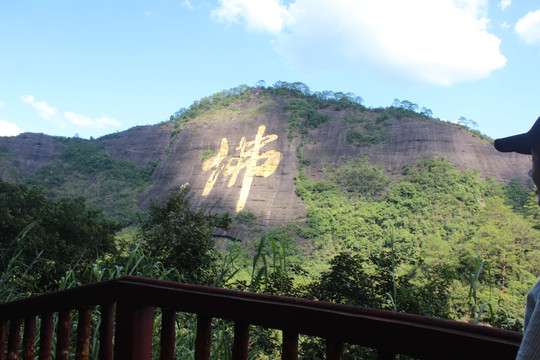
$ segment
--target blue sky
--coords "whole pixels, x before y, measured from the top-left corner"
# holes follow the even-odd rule
[[[261,79],[270,85],[278,81],[303,82],[313,91],[328,90],[350,92],[362,97],[367,107],[390,106],[395,98],[405,99],[432,110],[435,117],[454,122],[462,116],[475,122],[481,132],[495,138],[527,131],[540,114],[540,3],[536,1],[488,0],[240,0],[112,1],[2,0],[0,4],[0,136],[11,136],[23,131],[63,136],[98,137],[138,125],[155,124],[166,120],[176,111],[205,96],[243,84],[252,86]]]

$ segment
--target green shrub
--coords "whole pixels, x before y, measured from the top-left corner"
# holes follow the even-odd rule
[[[201,160],[203,161],[214,156],[215,155],[214,151],[210,150],[205,150],[201,155]]]
[[[346,139],[346,143],[352,145],[358,146],[369,145],[375,145],[379,143],[380,143],[381,139],[379,135],[365,135],[361,132],[356,130],[352,130],[347,134]]]
[[[343,120],[349,123],[362,123],[371,122],[371,120],[367,118],[354,115],[347,115],[343,117]]]

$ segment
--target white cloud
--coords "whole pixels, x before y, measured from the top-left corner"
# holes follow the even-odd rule
[[[0,101],[0,107],[5,107],[5,102],[4,101]]]
[[[518,20],[515,26],[515,30],[523,41],[528,44],[540,44],[540,10],[535,11],[527,13],[524,17]]]
[[[195,9],[194,8],[189,0],[184,0],[184,3],[183,1],[182,6],[186,7],[187,8],[193,10],[191,9]]]
[[[489,20],[485,17],[488,0],[333,0],[297,0],[286,7],[278,0],[267,0],[256,2],[245,0],[220,0],[220,6],[212,13],[224,22],[244,22],[248,29],[264,30],[276,34],[274,45],[276,50],[290,65],[299,70],[315,72],[328,70],[343,69],[359,72],[378,72],[391,77],[444,85],[483,78],[506,64],[506,59],[500,52],[500,39],[486,30]]]
[[[453,0],[453,5],[457,8],[462,10],[473,16],[475,18],[481,18],[486,17],[488,4],[488,0]],[[435,5],[440,2],[440,0],[435,0]]]
[[[499,5],[502,10],[504,11],[505,9],[511,5],[512,1],[510,0],[501,0]]]
[[[121,126],[120,122],[114,119],[104,116],[92,118],[72,112],[64,112],[64,117],[62,118],[57,116],[57,109],[50,106],[45,101],[36,101],[33,95],[21,96],[21,100],[29,104],[37,110],[43,118],[53,121],[57,126],[64,127],[66,126],[67,122],[78,126],[104,128],[110,126]]]
[[[65,112],[64,115],[65,119],[75,125],[93,127],[104,128],[107,126],[119,126],[121,125],[117,120],[106,117],[92,118],[72,112]]]
[[[287,7],[282,5],[280,0],[260,0],[256,1],[250,0],[219,0],[220,6],[212,11],[212,15],[220,21],[237,23],[243,21],[248,29],[259,31],[267,31],[273,33],[277,33],[282,30],[289,18],[289,13]]]
[[[0,136],[16,136],[23,132],[23,131],[14,124],[11,123],[3,120],[0,120]]]
[[[41,116],[46,119],[50,119],[54,117],[56,115],[57,111],[56,109],[48,105],[46,102],[42,101],[35,101],[35,100],[34,96],[30,95],[23,95],[25,96],[21,96],[21,100],[29,104],[35,109],[36,109]]]

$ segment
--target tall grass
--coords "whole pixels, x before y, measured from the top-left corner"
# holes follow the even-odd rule
[[[234,287],[234,282],[240,271],[247,271],[250,275],[246,290],[257,292],[263,292],[285,294],[289,277],[287,255],[287,243],[266,233],[261,238],[253,255],[244,250],[237,242],[233,243],[222,256],[216,270],[214,287]],[[161,261],[151,258],[146,254],[139,243],[117,264],[100,260],[84,272],[67,271],[57,283],[59,291],[83,284],[111,280],[126,275],[168,280],[180,281],[182,277],[177,269],[165,267]],[[39,292],[32,280],[32,273],[42,254],[37,253],[35,258],[29,265],[24,262],[23,253],[33,246],[26,236],[34,225],[30,225],[12,242],[16,255],[7,260],[6,269],[0,276],[0,301],[5,302],[28,296]],[[197,316],[193,314],[179,312],[176,316],[175,325],[176,334],[175,355],[177,359],[193,359],[197,322]],[[279,331],[251,326],[250,359],[269,359],[279,352],[278,340],[281,336]],[[231,359],[234,334],[234,324],[221,319],[212,319],[212,359]],[[91,337],[89,347],[90,359],[97,359],[99,352],[99,329],[101,321],[100,308],[95,308],[91,316]],[[156,309],[153,342],[153,358],[159,358],[159,347],[162,319],[161,309]],[[78,311],[74,309],[71,313],[71,348],[75,348],[77,320]],[[36,338],[38,340],[41,320],[38,316]],[[52,354],[56,348],[56,339],[52,341]],[[59,319],[56,314],[53,319],[55,327]],[[20,280],[29,279],[27,284]]]
[[[392,278],[392,293],[388,292],[386,294],[391,302],[393,311],[397,312],[397,284],[396,273],[395,250],[395,234],[393,227],[390,234],[391,256],[391,270],[383,270],[390,274]]]
[[[41,259],[42,252],[38,251],[27,237],[27,235],[35,225],[35,223],[31,223],[19,233],[15,239],[9,244],[0,257],[2,268],[6,269],[0,275],[0,302],[4,302],[11,301],[31,295],[37,289],[36,280],[32,273],[36,265]],[[34,250],[36,254],[33,260],[29,264],[24,257],[25,252]]]
[[[480,233],[478,239],[478,245],[477,254],[474,259],[474,269],[473,273],[470,273],[470,285],[468,298],[471,311],[471,319],[474,324],[478,324],[487,308],[489,312],[490,321],[493,322],[495,315],[491,304],[492,282],[490,265],[481,259],[480,250]],[[485,302],[481,302],[479,298],[479,277],[485,265],[485,267],[487,272],[489,289],[489,301]]]

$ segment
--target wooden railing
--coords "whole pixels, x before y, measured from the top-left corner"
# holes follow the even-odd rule
[[[521,340],[521,334],[490,327],[430,318],[409,314],[341,305],[295,298],[282,297],[133,277],[124,277],[115,280],[87,285],[7,303],[0,304],[0,359],[51,359],[51,343],[55,348],[55,359],[68,359],[72,348],[76,359],[89,359],[90,327],[92,311],[97,308],[100,315],[99,340],[99,358],[122,360],[137,359],[146,360],[158,352],[161,359],[174,359],[176,312],[184,312],[197,314],[197,332],[194,351],[196,359],[209,359],[211,346],[211,319],[218,318],[234,322],[233,359],[248,359],[249,325],[283,330],[282,359],[298,359],[298,335],[302,334],[324,338],[327,345],[327,359],[342,359],[344,342],[377,349],[379,359],[392,359],[396,353],[422,359],[514,359]],[[155,308],[161,308],[162,319],[159,349],[152,349]],[[70,340],[70,329],[75,321],[70,321],[70,314],[78,312],[76,339]],[[56,324],[56,332],[53,328],[53,317]],[[38,350],[34,350],[34,343],[38,343]],[[40,338],[36,340],[36,329]]]

